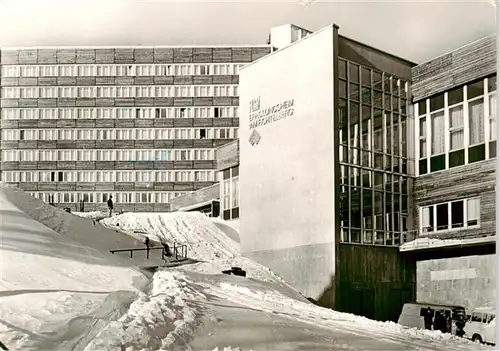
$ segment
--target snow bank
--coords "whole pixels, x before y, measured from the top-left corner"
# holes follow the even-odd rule
[[[270,269],[240,255],[240,244],[229,236],[228,232],[236,232],[230,235],[239,237],[238,232],[224,221],[219,219],[210,218],[201,213],[193,212],[175,212],[173,213],[127,213],[104,219],[100,222],[109,227],[117,227],[140,240],[145,235],[156,241],[165,241],[169,243],[184,244],[188,246],[188,257],[197,260],[205,261],[197,264],[182,266],[183,270],[209,274],[219,274],[223,271],[235,266],[242,267],[247,273],[247,277],[269,282],[274,282],[284,286],[289,286],[282,278],[273,273]]]
[[[105,212],[101,211],[92,211],[90,212],[73,212],[71,213],[75,215],[84,218],[96,220],[100,220],[105,218],[108,217],[109,214]]]
[[[196,260],[209,261],[219,258],[229,259],[239,256],[239,244],[230,238],[213,223],[211,219],[203,214],[195,212],[175,212],[173,213],[126,213],[109,218],[104,219],[100,222],[106,226],[120,229],[133,235],[134,231],[144,232],[151,240],[160,241],[165,241],[170,244],[174,243],[187,245],[188,249],[188,257]]]
[[[196,323],[196,317],[200,309],[191,300],[205,300],[206,296],[197,290],[195,284],[188,280],[184,276],[166,271],[162,271],[154,276],[152,288],[148,295],[142,294],[130,307],[127,313],[118,320],[110,323],[90,342],[84,350],[91,351],[111,350],[132,347],[137,350],[147,349],[152,350],[169,350],[178,343],[183,341],[190,334]]]
[[[468,340],[440,332],[410,328],[391,322],[379,322],[351,314],[343,313],[313,305],[307,302],[303,302],[280,293],[278,289],[260,289],[256,286],[246,287],[226,282],[219,282],[219,284],[203,285],[206,289],[205,293],[236,303],[276,315],[280,315],[314,325],[328,328],[333,331],[338,330],[348,331],[354,335],[376,335],[379,339],[392,340],[400,340],[409,342],[413,346],[418,346],[424,349],[435,350],[447,349],[452,350],[489,350],[487,346],[473,344]]]
[[[55,232],[57,237],[63,237],[76,243],[92,249],[106,257],[105,261],[109,264],[111,262],[121,262],[127,266],[141,266],[162,263],[161,254],[158,250],[151,253],[154,260],[145,261],[145,254],[138,253],[134,255],[134,259],[127,258],[127,253],[111,255],[109,250],[139,247],[143,248],[144,245],[141,239],[137,239],[122,233],[115,228],[108,228],[98,223],[94,224],[93,221],[68,213],[62,209],[47,204],[27,194],[20,189],[2,186],[0,184],[0,196],[17,209],[33,220],[32,226],[44,226],[50,228]],[[61,250],[52,250],[51,253],[54,256],[71,259],[79,257],[86,262],[90,259],[95,259],[94,254],[86,255],[85,251],[80,251],[78,255],[74,256],[72,251],[68,252]],[[36,245],[31,245],[30,249],[36,250]],[[29,227],[25,231],[30,232]],[[16,244],[20,244],[19,240]]]
[[[162,270],[156,273],[151,291],[132,304],[128,312],[117,321],[109,323],[86,347],[84,351],[129,349],[134,350],[236,350],[269,349],[250,346],[255,345],[266,346],[265,341],[270,335],[264,335],[258,321],[271,325],[268,334],[272,335],[277,332],[271,326],[284,318],[290,321],[285,325],[298,331],[286,342],[281,341],[272,345],[280,345],[279,349],[293,350],[301,348],[297,343],[301,340],[314,339],[320,329],[334,340],[340,337],[340,344],[333,344],[331,339],[317,339],[313,349],[386,350],[448,350],[459,351],[492,350],[489,347],[472,343],[467,340],[436,331],[410,329],[394,323],[381,323],[357,316],[322,308],[289,296],[273,283],[268,284],[240,277],[215,275],[203,275],[187,272]],[[227,326],[217,327],[222,319],[218,312],[223,312],[224,318],[237,318],[245,329],[232,331],[237,334],[229,340],[224,340],[228,335],[223,333]],[[192,342],[202,334],[205,326],[199,323],[212,321],[214,325],[210,329],[205,348],[191,348]],[[252,311],[252,322],[246,323],[241,319],[245,311]],[[234,340],[240,340],[248,347],[242,348]],[[214,315],[204,316],[208,306]],[[228,308],[233,308],[227,315]]]
[[[0,339],[10,350],[71,350],[88,337],[92,337],[99,328],[110,320],[118,317],[139,292],[148,282],[148,278],[124,259],[112,255],[103,248],[99,249],[81,243],[75,233],[67,235],[63,230],[60,234],[31,217],[23,208],[46,222],[56,223],[71,215],[39,201],[15,188],[0,186],[0,240],[2,244],[0,248],[1,265],[0,286]],[[84,238],[92,234],[76,229],[72,232],[77,232]],[[63,216],[57,220],[50,216]]]

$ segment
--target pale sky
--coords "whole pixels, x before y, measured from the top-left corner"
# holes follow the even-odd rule
[[[66,46],[119,45],[195,45],[226,44],[265,44],[270,26],[292,23],[313,31],[334,23],[340,27],[340,34],[362,42],[414,62],[420,63],[462,46],[496,31],[495,9],[488,0],[411,1],[371,0],[317,1],[305,9],[298,1],[277,0],[273,1],[184,1],[152,0],[148,1],[130,0],[0,0],[0,46]]]

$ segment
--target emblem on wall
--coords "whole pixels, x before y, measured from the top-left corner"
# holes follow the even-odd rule
[[[253,130],[250,136],[249,141],[252,146],[254,146],[258,144],[261,139],[261,135],[258,133],[256,129],[253,129]]]

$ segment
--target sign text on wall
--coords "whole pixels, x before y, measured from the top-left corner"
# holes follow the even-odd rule
[[[294,113],[294,99],[286,100],[269,107],[262,109],[261,110],[260,97],[250,100],[249,113],[249,128],[253,129],[260,126],[266,125],[281,119],[292,116]]]

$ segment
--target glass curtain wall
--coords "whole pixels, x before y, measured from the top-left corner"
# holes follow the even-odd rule
[[[408,83],[396,77],[339,58],[339,99],[340,187],[340,203],[341,242],[359,244],[396,246],[402,244],[402,233],[407,231],[408,209],[408,169],[407,141]]]
[[[229,168],[222,171],[221,192],[221,210],[223,219],[226,220],[236,219],[240,217],[239,210],[239,166],[234,166],[236,167]]]

